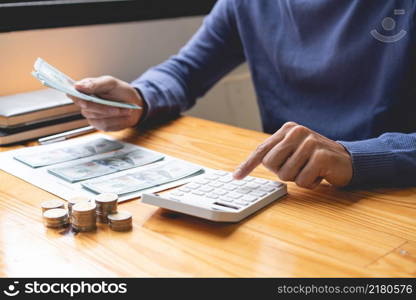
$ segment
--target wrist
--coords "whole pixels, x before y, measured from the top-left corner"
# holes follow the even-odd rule
[[[134,125],[131,127],[136,127],[140,126],[144,119],[147,114],[148,110],[148,105],[143,96],[141,92],[138,88],[132,87],[136,96],[137,101],[137,105],[138,105],[142,108],[138,110],[137,111],[137,116],[135,120]]]
[[[386,145],[378,139],[376,138],[367,140],[349,142],[343,141],[337,141],[344,146],[350,155],[352,160],[353,172],[352,178],[349,186],[375,185],[384,183],[388,183],[392,176],[397,176],[395,168],[393,155]]]
[[[343,162],[344,167],[343,168],[343,173],[345,177],[344,176],[343,184],[340,185],[340,187],[345,187],[349,185],[350,184],[353,177],[353,161],[351,155],[347,149],[344,145],[338,142],[335,143],[339,146],[339,150],[341,154]]]

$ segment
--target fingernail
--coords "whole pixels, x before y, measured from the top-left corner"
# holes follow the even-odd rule
[[[74,84],[77,86],[84,87],[85,86],[85,82],[83,81],[79,81]]]
[[[236,169],[233,173],[233,177],[236,179],[240,179],[241,175],[241,169],[240,167]]]

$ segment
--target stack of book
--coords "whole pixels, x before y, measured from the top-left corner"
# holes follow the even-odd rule
[[[5,145],[28,140],[69,130],[83,127],[88,125],[87,120],[80,114],[80,110],[64,93],[51,89],[46,89],[37,91],[0,97],[0,145]]]

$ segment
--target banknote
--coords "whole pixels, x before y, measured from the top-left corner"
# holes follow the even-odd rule
[[[64,87],[68,88],[72,87],[75,82],[75,81],[68,76],[58,70],[52,66],[42,59],[38,58],[35,62],[34,67],[35,72],[37,72],[39,76],[43,77],[44,79],[48,79]]]
[[[36,152],[32,152],[29,154],[17,155],[13,157],[15,159],[28,165],[34,168],[46,166],[81,158],[117,150],[123,148],[123,144],[117,141],[110,140],[103,138],[99,138],[92,141],[68,147],[56,148],[50,150],[46,150],[42,147]]]
[[[93,178],[98,177],[116,172],[116,170],[108,166],[100,164],[94,161],[91,161],[83,163],[74,165],[60,168],[53,169],[49,169],[48,172],[63,179],[72,183],[84,180]]]
[[[123,153],[115,152],[107,154],[101,158],[81,163],[75,163],[62,167],[49,169],[48,172],[63,179],[72,183],[93,178],[140,166],[154,162],[163,159],[164,155],[158,153],[142,150],[135,150],[127,153]]]
[[[82,184],[82,186],[97,193],[115,193],[121,195],[153,187],[185,178],[189,176],[200,174],[203,170],[203,168],[183,161],[171,160],[171,161],[159,163],[151,167],[126,174],[105,179],[94,179],[86,181]]]
[[[85,100],[90,101],[101,104],[125,108],[134,109],[142,109],[141,107],[135,104],[115,101],[99,98],[95,96],[82,93],[75,89],[73,85],[74,85],[75,81],[71,78],[52,66],[42,59],[38,58],[35,62],[34,66],[34,70],[32,73],[33,76],[46,86],[56,89],[63,92]]]
[[[147,164],[160,160],[165,156],[160,153],[153,152],[142,150],[135,150],[130,152],[102,158],[95,160],[98,163],[115,169],[118,171],[120,171]]]

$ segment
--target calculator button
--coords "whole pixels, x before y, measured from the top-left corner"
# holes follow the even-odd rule
[[[219,170],[216,170],[216,171],[212,173],[219,176],[224,176],[228,174],[227,172]]]
[[[205,193],[200,191],[193,191],[192,194],[196,195],[201,196],[205,195]]]
[[[218,195],[224,195],[228,193],[228,191],[221,189],[217,189],[212,192]]]
[[[213,199],[217,199],[220,197],[217,195],[213,194],[209,194],[205,197]]]
[[[251,182],[255,180],[255,178],[250,176],[245,177],[242,181],[247,182]]]
[[[228,191],[232,191],[236,189],[237,187],[233,185],[229,184],[224,186],[221,188]]]
[[[265,187],[262,187],[259,189],[260,191],[271,192],[275,190],[275,188],[273,187],[263,186]]]
[[[245,194],[249,193],[253,191],[252,189],[245,186],[241,187],[237,188],[239,189],[234,190],[239,193]]]
[[[210,192],[214,190],[212,187],[206,186],[204,186],[200,188],[199,191],[206,192]]]
[[[276,187],[279,187],[283,185],[281,182],[269,182],[268,185]]]
[[[223,186],[223,183],[222,183],[215,181],[213,182],[212,182],[208,185],[216,188]]]
[[[251,195],[246,195],[244,196],[243,196],[242,200],[245,201],[253,202],[254,201],[259,198]]]
[[[261,197],[265,196],[267,193],[262,191],[256,190],[253,191],[252,192],[251,190],[250,195]]]
[[[260,185],[253,183],[247,183],[246,186],[251,189],[256,189],[260,187]]]
[[[219,177],[215,175],[209,174],[210,175],[206,175],[205,178],[209,180],[217,180]]]
[[[277,187],[273,185],[268,185],[270,184],[264,186],[261,188],[264,188],[276,190],[278,187]]]
[[[263,187],[269,188],[273,188],[275,190],[279,188],[278,186],[270,184],[268,184]]]
[[[182,187],[177,190],[187,193],[191,191],[192,190],[186,187]]]
[[[227,193],[227,197],[230,197],[234,199],[238,199],[242,197],[242,195],[238,193],[234,192],[232,192],[228,194]]]
[[[234,180],[233,179],[231,176],[225,176],[227,177],[223,177],[218,180],[219,182],[228,183]]]
[[[169,194],[176,196],[182,196],[185,194],[183,192],[177,191],[173,191]]]
[[[255,178],[254,182],[260,184],[265,184],[269,182],[268,180],[259,178]]]
[[[243,202],[249,204],[252,202],[247,200],[241,199],[239,199],[235,201],[239,202]]]
[[[219,198],[221,199],[219,200],[230,203],[234,201],[234,199],[232,198],[226,197],[224,196]]]
[[[200,185],[199,184],[191,183],[187,185],[186,186],[186,187],[192,190],[192,189],[196,189],[200,187]]]
[[[246,183],[242,181],[236,180],[235,180],[231,182],[232,185],[241,186],[245,185]]]
[[[209,180],[203,179],[199,179],[195,181],[196,183],[201,184],[208,184],[209,182]]]

